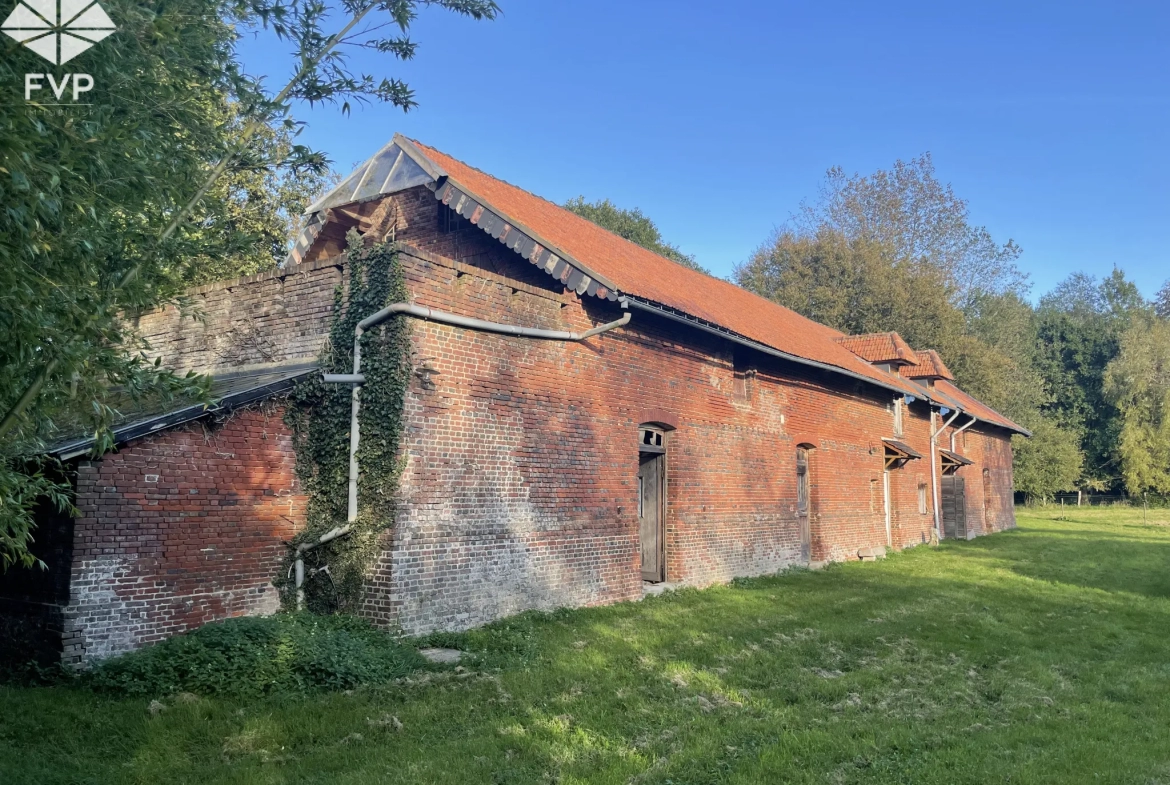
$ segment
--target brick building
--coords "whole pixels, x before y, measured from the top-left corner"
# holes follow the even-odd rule
[[[1013,527],[1011,434],[1026,431],[958,389],[936,352],[912,350],[896,333],[847,337],[734,286],[669,262],[552,204],[419,143],[399,136],[312,208],[307,228],[283,269],[193,290],[204,317],[195,322],[169,307],[137,317],[137,328],[169,367],[214,375],[218,407],[164,412],[118,429],[119,450],[96,461],[84,460],[85,440],[58,446],[56,453],[76,465],[76,520],[46,517],[37,547],[51,569],[37,576],[14,570],[0,580],[0,612],[12,627],[33,627],[69,662],[88,662],[227,616],[272,612],[278,605],[272,582],[306,513],[281,397],[315,362],[328,335],[335,290],[347,280],[343,238],[348,230],[397,241],[412,303],[434,310],[430,319],[411,318],[413,376],[406,396],[405,466],[395,524],[369,573],[362,612],[378,623],[412,633],[471,627],[524,609],[597,604],[640,598],[648,581],[700,585],[810,563],[863,558],[945,537],[970,537]],[[505,325],[578,333],[600,325],[625,323],[585,340],[541,339],[452,324],[450,315]]]

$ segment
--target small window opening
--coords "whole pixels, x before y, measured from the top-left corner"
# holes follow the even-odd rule
[[[662,432],[657,428],[639,428],[638,441],[639,448],[651,448],[646,452],[661,452],[665,447],[662,442]]]
[[[639,430],[639,450],[642,452],[656,452],[660,453],[665,452],[664,435],[662,431],[655,428],[647,427],[641,427]]]
[[[471,226],[470,221],[446,205],[438,202],[438,217],[439,233],[444,234],[455,233]]]
[[[928,514],[927,497],[927,485],[924,483],[918,483],[918,501],[919,513],[923,515]]]
[[[903,417],[904,401],[900,398],[894,399],[893,418],[894,435],[901,438],[904,434],[904,422]]]

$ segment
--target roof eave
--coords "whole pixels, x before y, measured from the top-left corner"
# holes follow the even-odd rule
[[[311,367],[279,380],[225,396],[217,403],[211,406],[197,404],[134,422],[113,430],[115,446],[213,415],[226,413],[245,405],[290,391],[300,379],[317,371],[317,367]],[[90,437],[55,446],[45,453],[64,461],[79,457],[90,452],[96,440]]]

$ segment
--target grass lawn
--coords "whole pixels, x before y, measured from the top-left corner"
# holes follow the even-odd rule
[[[1170,783],[1170,511],[1151,511],[1146,526],[1140,510],[1067,510],[1019,511],[1019,531],[902,553],[878,563],[838,565],[603,608],[522,616],[440,642],[466,649],[465,669],[422,672],[394,686],[307,698],[274,698],[251,702],[157,696],[168,708],[151,714],[148,699],[118,699],[66,688],[0,688],[0,783],[545,783],[835,783],[862,782],[938,783]]]

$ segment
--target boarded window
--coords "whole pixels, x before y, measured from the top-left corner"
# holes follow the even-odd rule
[[[927,492],[927,485],[924,483],[919,483],[918,488],[918,505],[920,514],[924,515],[928,513]]]
[[[899,398],[894,401],[893,415],[894,423],[894,435],[900,437],[904,435],[903,413],[904,405],[903,399]]]

